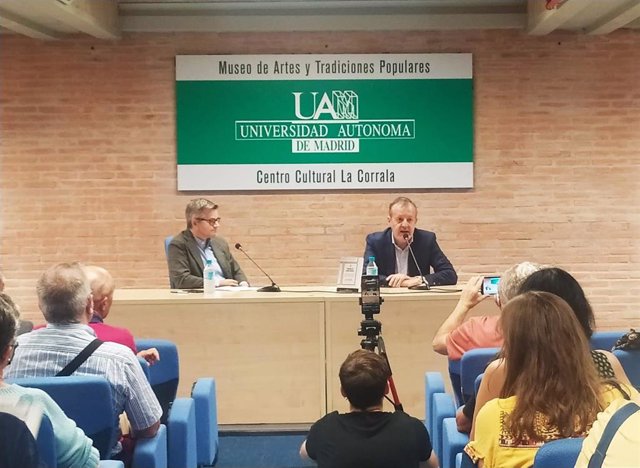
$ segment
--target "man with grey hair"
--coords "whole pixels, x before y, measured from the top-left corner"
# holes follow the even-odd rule
[[[185,213],[187,228],[172,239],[168,247],[167,257],[169,269],[170,283],[172,288],[188,289],[196,289],[203,288],[203,272],[206,261],[211,261],[214,268],[214,279],[217,286],[248,286],[247,278],[231,253],[227,241],[216,235],[221,221],[218,212],[218,205],[204,198],[199,198],[190,201],[187,205]]]
[[[491,296],[482,294],[481,287],[484,276],[474,276],[467,283],[462,291],[457,305],[435,334],[432,344],[434,351],[440,354],[447,355],[450,360],[459,360],[466,351],[476,348],[489,347],[501,347],[503,340],[499,325],[499,315],[467,317],[471,310],[480,303]],[[529,262],[522,262],[512,266],[503,273],[498,288],[498,293],[495,297],[496,302],[500,308],[516,295],[520,286],[528,276],[544,266]]]
[[[18,344],[13,361],[6,374],[6,379],[55,376],[96,339],[95,332],[88,325],[93,314],[93,303],[88,279],[82,265],[78,263],[61,263],[50,268],[40,276],[36,287],[40,308],[47,323],[46,327],[18,337]],[[113,404],[117,414],[126,413],[132,430],[132,437],[153,437],[159,428],[162,409],[142,370],[139,362],[130,349],[120,344],[97,340],[98,347],[74,370],[73,375],[95,375],[105,377],[112,387]],[[120,453],[122,446],[118,443],[114,446],[113,454]]]

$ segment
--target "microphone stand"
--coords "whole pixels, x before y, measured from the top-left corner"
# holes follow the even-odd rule
[[[422,283],[418,285],[411,286],[407,289],[416,290],[429,290],[430,288],[428,281],[425,278],[420,268],[413,251],[411,244],[412,239],[410,239],[408,235],[404,233],[403,238],[407,241],[409,250],[412,258],[416,266],[420,276]]]
[[[241,251],[269,280],[273,283],[269,286],[262,287],[257,290],[259,292],[281,292],[279,287],[273,280],[252,258],[242,247],[240,243],[236,243],[235,246],[236,249]]]

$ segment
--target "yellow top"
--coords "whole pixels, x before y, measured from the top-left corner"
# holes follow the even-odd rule
[[[533,466],[535,455],[539,447],[546,441],[554,440],[560,438],[556,430],[546,426],[546,418],[542,415],[536,418],[537,432],[544,441],[525,441],[519,445],[515,443],[512,436],[505,428],[505,418],[514,410],[517,397],[513,396],[505,399],[496,398],[486,403],[480,410],[477,416],[475,433],[476,439],[468,443],[464,450],[476,464],[479,460],[483,460],[484,468],[524,468]],[[620,398],[620,391],[609,386],[601,395],[601,401],[605,407],[614,400]],[[630,390],[625,386],[625,391],[638,393],[634,390]]]
[[[635,468],[640,467],[640,410],[628,418],[620,427],[613,438],[605,456],[602,468]],[[575,468],[587,468],[589,461],[597,446],[602,436],[604,429],[614,413],[622,407],[630,403],[627,399],[617,398],[603,412],[599,413],[597,418],[584,441],[583,446],[578,458]],[[640,405],[640,400],[636,398],[635,402]]]

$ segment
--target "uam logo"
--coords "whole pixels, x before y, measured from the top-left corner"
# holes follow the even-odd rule
[[[325,92],[312,91],[306,92],[295,91],[290,93],[293,97],[293,109],[296,119],[288,120],[236,120],[236,140],[291,140],[291,153],[355,153],[360,152],[360,139],[410,139],[415,137],[415,119],[369,119],[363,120],[359,118],[359,95],[351,90],[333,90]]]
[[[333,90],[330,97],[326,92],[319,96],[320,93],[316,92],[305,93],[299,92],[293,92],[294,100],[294,111],[297,118],[301,120],[321,120],[324,114],[334,120],[357,120],[359,115],[358,102],[358,96],[354,91],[348,90]],[[305,109],[311,113],[303,113],[303,104]]]

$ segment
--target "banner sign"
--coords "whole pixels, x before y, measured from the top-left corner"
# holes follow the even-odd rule
[[[362,54],[358,55],[216,55],[176,57],[177,159],[178,190],[290,190],[468,188],[473,186],[473,90],[471,54]]]

